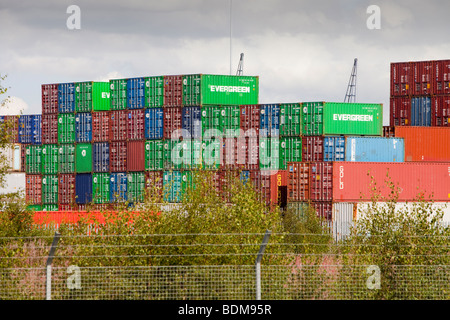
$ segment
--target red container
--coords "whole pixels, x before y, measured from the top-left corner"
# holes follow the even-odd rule
[[[310,186],[309,172],[310,168],[309,163],[301,162],[289,162],[287,165],[287,200],[293,202],[300,202],[304,201],[309,200]]]
[[[144,124],[145,116],[145,109],[136,109],[132,110],[128,110],[128,134],[127,136],[128,140],[144,140],[145,138],[145,122]]]
[[[42,114],[57,114],[58,112],[58,84],[44,84],[41,86],[42,98]]]
[[[20,116],[12,115],[5,115],[3,120],[9,123],[12,122],[13,124],[9,132],[10,132],[11,137],[10,142],[13,143],[19,143],[18,135],[19,117]]]
[[[152,190],[153,186],[155,186],[161,190],[162,190],[163,186],[163,171],[148,171],[145,173],[146,181],[146,188]]]
[[[450,126],[450,95],[440,95],[438,96],[434,96],[431,98],[432,108],[432,113],[431,122],[432,120],[431,126],[444,127]]]
[[[434,61],[434,93],[438,95],[441,94],[450,94],[450,60],[440,60],[438,61]]]
[[[111,142],[110,145],[110,171],[113,172],[126,172],[127,170],[127,142],[123,141],[119,141],[121,142]]]
[[[73,211],[75,206],[74,204],[61,204],[61,202],[58,206],[58,211]]]
[[[173,134],[175,138],[176,137],[181,137],[182,121],[182,107],[172,107],[168,108],[164,108],[163,110],[164,116],[164,124],[163,135],[165,139],[171,139]]]
[[[132,172],[141,171],[145,171],[145,140],[139,141],[128,141],[127,144],[127,160],[126,158],[127,171],[134,171]]]
[[[393,126],[383,126],[383,137],[390,138],[395,137],[395,127]]]
[[[283,187],[287,189],[287,181],[288,177],[287,170],[280,170],[276,171],[273,171],[271,175],[270,176],[270,199],[272,203],[278,203],[281,197],[281,191]]]
[[[25,172],[26,170],[26,152],[27,146],[30,144],[22,144],[21,153],[21,172]]]
[[[263,202],[267,205],[269,205],[271,201],[271,175],[269,171],[251,170],[250,171],[250,180],[252,181],[259,200]]]
[[[183,91],[182,84],[182,75],[176,75],[174,76],[164,76],[164,107],[182,107],[182,95]]]
[[[332,221],[332,202],[330,201],[312,201],[311,204],[315,210],[318,217],[322,218],[328,221]]]
[[[92,142],[108,142],[110,137],[109,121],[110,115],[108,111],[102,111],[98,112],[92,112]]]
[[[259,137],[244,137],[242,136],[238,138],[224,138],[222,145],[221,163],[223,168],[228,169],[237,169],[239,168],[243,170],[259,170]]]
[[[333,184],[333,166],[332,162],[313,162],[309,164],[310,166],[309,172],[310,182],[310,199],[314,201],[331,201],[333,196],[332,192]]]
[[[405,157],[405,161],[410,162],[415,161],[424,162],[450,162],[450,127],[422,127],[416,126],[410,127],[395,127],[396,137],[404,138]]]
[[[128,124],[128,110],[113,110],[115,111],[110,111],[109,116],[109,137],[110,141],[126,141],[128,132],[127,124]]]
[[[434,94],[433,85],[435,81],[433,81],[433,65],[434,67],[433,61],[420,61],[416,62],[411,62],[413,69],[413,95],[429,95]]]
[[[399,189],[399,194],[398,201],[415,201],[420,192],[424,194],[426,200],[433,194],[433,201],[450,202],[450,163],[426,163],[416,162],[394,163],[346,162],[333,162],[333,201],[338,202],[346,202],[371,201],[374,186],[371,183],[371,177],[375,178],[376,188],[381,194],[381,196],[388,197],[391,191],[385,184],[388,173],[390,179]]]
[[[74,204],[75,202],[75,174],[59,174],[58,179],[58,202],[61,204]]]
[[[304,162],[319,161],[323,161],[323,148],[324,138],[320,136],[305,136],[307,137],[302,137],[302,161]]]
[[[37,205],[41,204],[42,200],[42,176],[40,175],[28,175],[27,173],[26,178],[26,202],[31,205],[33,205],[37,204]]]
[[[58,142],[58,114],[42,114],[42,144],[57,144]]]
[[[259,136],[260,120],[260,105],[244,105],[240,107],[240,123],[241,135],[248,136]]]
[[[390,97],[390,126],[405,126],[409,125],[411,121],[410,117],[411,117],[411,97]]]
[[[401,62],[399,63],[391,63],[391,83],[390,96],[408,96],[412,94],[413,72],[411,63],[407,62]]]

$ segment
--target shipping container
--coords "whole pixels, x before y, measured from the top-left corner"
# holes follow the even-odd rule
[[[85,112],[81,113],[77,113],[75,116],[75,124],[76,138],[76,142],[81,143],[87,142],[91,142],[92,140],[92,114],[89,112]]]
[[[58,177],[55,173],[55,175],[43,175],[42,178],[42,204],[58,204]]]
[[[71,113],[75,112],[75,83],[60,83],[62,84],[58,84],[58,109],[59,113]]]
[[[18,142],[24,144],[41,144],[42,140],[42,126],[41,128],[42,122],[42,115],[20,115],[18,121]]]
[[[150,140],[159,140],[164,138],[164,112],[163,108],[153,107],[145,110],[145,139]]]
[[[41,169],[43,174],[57,174],[58,172],[58,161],[59,149],[57,144],[44,144],[42,146],[41,165]]]
[[[183,157],[182,140],[164,140],[163,148],[163,152],[164,170],[183,169],[183,160],[182,155]]]
[[[74,173],[75,171],[75,145],[73,144],[60,144],[59,146],[58,167],[58,172],[61,173]]]
[[[259,142],[259,164],[260,164],[259,168],[262,170],[278,170],[280,166],[280,142],[279,138],[268,138],[260,137]]]
[[[271,205],[271,176],[272,170],[250,170],[250,179],[253,183],[259,200],[267,205]]]
[[[287,196],[288,202],[296,202],[309,200],[310,196],[310,168],[309,163],[303,162],[294,162],[288,163],[287,170],[287,180],[288,192]]]
[[[396,127],[395,130],[396,137],[400,139],[404,139],[405,161],[410,162],[450,162],[450,150],[449,146],[450,136],[450,128],[438,127],[414,127]]]
[[[302,161],[308,162],[315,161],[323,161],[324,153],[324,145],[323,147],[324,141],[324,137],[320,136],[306,136],[302,137]]]
[[[286,207],[287,201],[287,185],[288,175],[287,170],[279,170],[274,172],[270,176],[270,191],[271,189],[270,199],[271,203],[278,204],[282,208]]]
[[[434,89],[434,93],[438,95],[443,94],[449,94],[450,92],[450,60],[439,60],[433,62],[434,66],[434,86],[433,84]]]
[[[431,99],[431,126],[435,126],[444,127],[450,126],[450,94],[446,95],[433,96]]]
[[[128,113],[128,125],[127,123],[128,132],[127,139],[130,140],[143,140],[145,137],[145,110],[143,109],[138,109],[134,110],[129,110]]]
[[[77,144],[75,148],[75,171],[78,173],[85,173],[92,172],[93,170],[92,146],[92,144],[84,143],[80,143],[82,144]]]
[[[6,115],[4,116],[0,116],[0,126],[1,132],[7,132],[8,136],[8,141],[11,143],[19,143],[19,136],[18,138],[19,132],[19,115]]]
[[[146,141],[143,140],[139,141],[128,141],[127,144],[127,157],[126,161],[127,167],[127,171],[145,171],[145,142]]]
[[[433,83],[434,85],[433,76],[434,72],[433,71],[433,61],[418,61],[414,62],[411,62],[413,71],[413,86],[412,95],[429,95],[434,94],[434,90]]]
[[[77,173],[75,176],[76,204],[87,204],[91,202],[92,202],[92,187],[93,189],[92,180],[92,174],[90,173]]]
[[[127,79],[112,79],[109,81],[110,95],[110,110],[125,110],[127,107]]]
[[[240,134],[241,125],[240,124],[240,120],[241,116],[240,115],[241,111],[239,106],[221,106],[221,122],[220,127],[224,137],[238,137]]]
[[[183,106],[223,105],[233,105],[258,104],[259,90],[259,77],[251,76],[214,75],[206,74],[194,74],[192,75],[184,75],[182,78],[182,100]]]
[[[27,185],[26,180],[26,174],[22,172],[18,173],[19,172],[13,173],[10,172],[3,175],[4,180],[4,184],[0,187],[0,194],[4,194],[17,193],[21,198],[26,195],[26,189]]]
[[[332,230],[333,236],[335,240],[343,240],[351,234],[351,228],[353,227],[356,220],[356,216],[357,208],[359,204],[355,203],[347,203],[341,202],[343,203],[333,203],[332,212]]]
[[[3,162],[3,168],[7,170],[7,172],[18,171],[22,171],[22,144],[9,144],[5,147],[0,149],[0,155],[2,155],[6,158],[4,158],[5,162]]]
[[[182,122],[182,107],[165,107],[164,110],[164,127],[163,134],[165,139],[170,139],[177,138],[181,136]]]
[[[333,205],[331,201],[312,201],[311,203],[316,212],[317,216],[322,219],[326,221],[332,221],[332,209]]]
[[[346,141],[344,136],[328,136],[323,138],[323,161],[345,161],[345,141]]]
[[[181,202],[183,194],[182,191],[182,171],[164,171],[163,176],[163,201],[171,203],[177,202]]]
[[[200,107],[192,106],[187,107],[182,107],[182,135],[184,139],[201,139],[202,135],[202,113]]]
[[[26,173],[29,174],[37,174],[42,173],[42,146],[38,145],[28,145],[26,148]]]
[[[22,144],[21,147],[21,172],[26,172],[26,157],[27,147],[30,145],[28,144]]]
[[[146,191],[150,197],[151,197],[157,201],[158,201],[160,196],[162,201],[163,189],[163,171],[148,171],[145,173],[146,183]],[[152,197],[156,197],[156,199],[154,198]]]
[[[390,97],[390,125],[395,126],[406,126],[411,124],[411,97]]]
[[[110,121],[109,122],[109,137],[110,141],[126,141],[128,134],[128,110],[118,110],[116,111],[110,111],[109,116]]]
[[[259,132],[261,137],[279,137],[280,119],[280,104],[260,104],[260,128]]]
[[[45,211],[52,212],[57,212],[59,208],[58,204],[43,204],[42,207],[42,211],[47,212]]]
[[[33,211],[33,212],[37,212],[41,213],[42,211],[42,205],[27,205],[27,209]]]
[[[390,96],[407,96],[411,95],[413,91],[413,87],[412,83],[413,79],[413,74],[412,65],[408,62],[400,62],[398,63],[391,63],[391,76],[390,74],[391,83]]]
[[[110,201],[113,203],[122,202],[127,201],[127,175],[124,171],[119,173],[111,173],[110,178]]]
[[[42,202],[42,175],[38,174],[26,174],[26,189],[25,187],[26,200],[27,204],[36,205],[41,204]]]
[[[431,97],[420,96],[422,97],[411,97],[411,119],[410,126],[431,126]]]
[[[42,84],[41,86],[42,114],[57,114],[58,112],[58,84]]]
[[[423,193],[426,200],[433,194],[433,201],[450,201],[450,177],[449,173],[450,167],[448,163],[424,163],[416,162],[394,163],[354,162],[333,162],[333,200],[337,202],[371,201],[373,189],[372,178],[377,185],[376,190],[384,197],[391,195],[392,190],[385,183],[386,179],[391,180],[398,192],[398,201],[414,201],[419,195]]]
[[[58,142],[58,114],[56,113],[54,114],[43,114],[42,117],[42,129],[41,127],[42,133],[42,143],[45,144],[57,144]]]
[[[109,124],[109,112],[107,111],[99,111],[95,112],[92,112],[92,142],[108,142],[109,140],[109,131],[110,133]]]
[[[223,140],[219,138],[204,138],[202,141],[202,168],[209,170],[219,169],[222,162],[222,148]]]
[[[111,142],[110,145],[110,172],[125,172],[127,169],[127,142],[122,141],[120,142]]]
[[[281,103],[280,106],[280,124],[279,126],[280,136],[299,136],[302,134],[301,115],[301,107],[300,103]]]
[[[332,201],[333,192],[333,162],[311,162],[309,172],[310,179],[310,183],[309,196],[312,201]]]
[[[305,136],[321,136],[323,133],[323,120],[324,106],[324,102],[303,102],[301,105],[301,113],[302,135]]]
[[[93,157],[92,155],[93,163],[93,172],[109,172],[110,167],[110,163],[109,159],[110,155],[109,144],[108,142],[97,142],[99,143],[93,143],[92,146]]]
[[[164,106],[164,76],[153,76],[151,77],[145,77],[145,106],[151,108],[160,108]]]
[[[241,135],[250,136],[259,136],[260,118],[260,110],[259,105],[245,105],[240,107],[240,123]]]
[[[110,174],[108,173],[93,173],[92,178],[92,200],[94,204],[105,204],[110,203]]]
[[[172,162],[174,161],[181,160],[183,170],[184,169],[197,169],[201,167],[202,163],[202,140],[186,139],[175,145],[172,151]],[[175,151],[175,157],[173,156]]]
[[[143,202],[145,197],[145,184],[146,186],[145,173],[143,172],[129,172],[127,176],[127,199],[130,203],[134,203],[134,204]]]
[[[150,140],[145,142],[145,171],[157,171],[164,170],[164,140]]]
[[[221,137],[223,133],[223,126],[222,121],[226,119],[222,116],[222,111],[225,109],[218,105],[210,105],[212,106],[201,107],[201,121],[202,137]],[[224,114],[225,116],[225,111]]]
[[[76,139],[75,116],[74,114],[59,114],[58,117],[58,143],[62,144],[67,143],[74,143]]]
[[[280,157],[279,170],[287,170],[287,162],[302,162],[302,139],[299,135],[298,137],[293,136],[291,137],[280,137]]]
[[[75,174],[59,174],[58,177],[58,198],[59,204],[74,204],[75,202]]]
[[[372,137],[353,137],[347,136],[345,139],[345,161],[360,162],[405,162],[405,146],[403,138],[394,138]],[[335,161],[340,161],[336,159]]]
[[[110,95],[109,82],[100,82],[87,81],[75,83],[75,112],[81,112],[104,111],[110,110]]]
[[[145,107],[145,93],[146,83],[145,78],[141,77],[131,78],[127,79],[127,109],[141,109]]]
[[[383,126],[383,137],[387,138],[391,138],[395,137],[395,126]]]
[[[181,107],[183,100],[183,91],[182,84],[183,80],[181,75],[165,75],[164,78],[164,107]]]
[[[259,142],[259,137],[242,137],[237,138],[228,138],[224,141],[230,140],[236,145],[237,149],[237,166],[243,170],[259,170],[260,157]],[[233,157],[233,151],[229,154],[227,153],[231,150],[224,149],[225,153],[226,152],[223,158],[226,163],[229,163],[230,159],[228,158]]]

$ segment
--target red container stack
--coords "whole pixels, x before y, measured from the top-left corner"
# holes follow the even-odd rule
[[[182,106],[182,95],[183,91],[182,84],[182,75],[173,75],[171,76],[164,76],[164,107],[178,107]]]
[[[110,131],[109,122],[110,115],[108,111],[99,111],[97,112],[92,112],[92,142],[108,142],[110,138]]]
[[[315,201],[332,201],[333,174],[333,162],[311,162],[309,165],[310,200]]]
[[[110,112],[109,117],[109,141],[126,141],[128,133],[128,110],[115,110]]]
[[[241,135],[250,136],[259,136],[260,120],[260,105],[244,105],[240,107],[240,121]]]
[[[28,175],[27,173],[26,178],[26,185],[27,183],[26,192],[26,201],[27,203],[40,204],[42,201],[42,176],[40,175]]]
[[[57,144],[58,142],[58,114],[43,114],[42,117],[42,143],[45,144]]]
[[[135,172],[140,171],[145,171],[145,140],[139,141],[128,141],[126,149],[127,155],[126,161],[127,171],[131,171]]]
[[[164,114],[164,124],[163,135],[165,139],[171,139],[173,134],[177,137],[181,136],[182,122],[182,107],[170,107],[168,108],[164,108],[163,112]]]
[[[57,114],[58,112],[58,84],[45,84],[41,86],[42,98],[42,114]]]
[[[433,76],[433,61],[421,61],[412,63],[413,75],[413,95],[417,96],[421,96],[434,94],[434,90],[433,83],[434,85]]]
[[[128,119],[127,128],[128,134],[127,136],[128,140],[144,140],[145,138],[145,125],[144,121],[145,117],[145,109],[136,109],[132,110],[128,110]]]
[[[323,148],[324,138],[320,136],[304,136],[306,137],[302,137],[302,161],[306,162],[317,161],[323,161]]]
[[[287,164],[287,198],[288,202],[299,202],[308,201],[310,192],[309,171],[309,163],[303,162],[291,162]]]
[[[127,142],[125,141],[117,141],[115,142],[111,142],[110,145],[110,171],[113,172],[126,172],[127,170]]]
[[[58,179],[58,202],[61,204],[66,205],[66,209],[71,206],[67,206],[75,203],[75,174],[59,174]]]

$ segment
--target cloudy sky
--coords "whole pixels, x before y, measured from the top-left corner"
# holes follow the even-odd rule
[[[315,101],[343,101],[345,96],[354,58],[358,58],[357,102],[384,103],[384,124],[388,124],[390,62],[450,59],[449,19],[450,1],[386,0],[173,0],[82,1],[76,0],[0,0],[0,74],[8,76],[1,84],[7,87],[11,100],[7,108],[0,109],[1,114],[16,113],[21,110],[26,114],[41,114],[41,84],[83,81],[106,81],[110,79],[146,76],[202,73],[207,74],[236,74],[240,53],[244,53],[244,74],[260,76],[260,103]],[[73,12],[66,11],[71,4],[80,7],[80,29],[69,29],[67,25],[75,22]],[[367,9],[374,4],[380,9],[379,29],[367,28],[377,22],[375,13]]]

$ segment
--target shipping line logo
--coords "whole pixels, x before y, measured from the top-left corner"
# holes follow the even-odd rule
[[[218,92],[237,93],[250,93],[250,87],[240,86],[219,86],[211,85],[210,87],[210,91],[213,92]]]
[[[355,121],[368,122],[372,122],[373,120],[373,115],[362,115],[342,114],[333,114],[333,120],[336,121]]]

